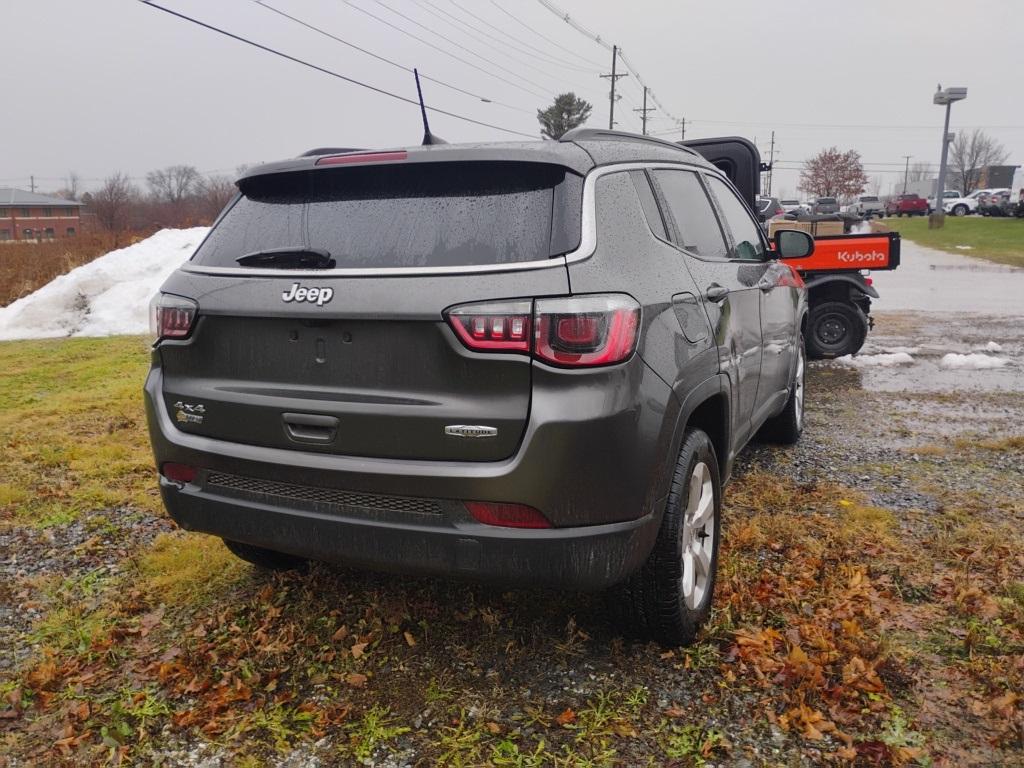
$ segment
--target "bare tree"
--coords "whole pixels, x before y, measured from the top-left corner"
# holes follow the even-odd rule
[[[119,234],[127,228],[131,203],[138,197],[138,191],[132,183],[127,175],[120,171],[105,179],[103,186],[90,196],[90,204],[100,225],[114,234],[114,246],[118,245]]]
[[[933,178],[934,174],[927,163],[918,162],[911,165],[906,173],[908,182],[918,182]]]
[[[201,176],[194,166],[182,165],[173,165],[162,169],[149,172],[146,177],[151,194],[156,201],[169,203],[175,206],[179,205],[194,193],[201,180]]]
[[[237,189],[230,177],[222,175],[213,175],[208,177],[200,179],[197,185],[197,192],[201,213],[211,222],[224,208],[236,193]]]
[[[77,200],[79,192],[80,178],[76,172],[71,171],[66,179],[66,186],[56,191],[55,195],[69,200]]]
[[[836,197],[862,194],[868,182],[858,152],[854,150],[840,152],[835,146],[822,151],[816,156],[807,161],[801,173],[799,188],[805,191],[818,196]]]
[[[966,195],[978,187],[982,169],[986,166],[1006,163],[1008,153],[1004,146],[981,129],[959,132],[950,146],[950,167],[954,180],[958,181],[961,192]]]
[[[880,195],[883,184],[883,179],[881,175],[876,175],[871,178],[868,187],[870,193],[876,197]]]

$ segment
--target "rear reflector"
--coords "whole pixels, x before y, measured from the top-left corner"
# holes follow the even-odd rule
[[[322,157],[316,161],[316,165],[334,165],[378,162],[399,161],[403,161],[407,159],[407,151],[400,151],[348,154]]]
[[[177,463],[167,462],[162,465],[161,470],[161,474],[166,478],[174,482],[185,484],[191,483],[196,477],[198,470],[193,466]]]
[[[552,528],[551,523],[537,510],[531,507],[519,504],[466,501],[465,506],[472,516],[479,522],[487,525],[517,528],[527,528],[531,529]]]
[[[531,353],[536,359],[561,367],[579,367],[608,365],[622,362],[631,356],[636,344],[640,315],[639,303],[627,295],[608,294],[527,301],[489,302],[463,305],[452,308],[445,313],[447,320],[463,344],[474,351]]]

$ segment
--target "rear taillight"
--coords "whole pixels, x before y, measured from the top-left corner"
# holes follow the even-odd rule
[[[551,528],[551,523],[536,509],[526,505],[510,503],[501,503],[466,501],[465,505],[470,514],[479,522],[489,525],[517,528],[528,528],[532,529]]]
[[[167,479],[180,484],[187,484],[192,482],[195,478],[198,472],[197,468],[192,466],[178,463],[169,462],[162,464],[161,473]]]
[[[630,357],[636,345],[640,315],[640,305],[628,295],[610,294],[523,301],[496,302],[462,305],[446,311],[446,318],[464,345],[475,351],[530,353],[537,359],[550,364],[567,367],[601,366],[622,362]]]
[[[464,344],[471,349],[482,351],[506,351],[529,352],[531,348],[532,301],[513,301],[475,304],[452,308],[447,313],[448,321]]]
[[[198,306],[194,301],[186,298],[169,294],[158,293],[150,303],[150,329],[154,339],[154,343],[164,339],[181,339],[187,337],[191,331],[197,314]]]

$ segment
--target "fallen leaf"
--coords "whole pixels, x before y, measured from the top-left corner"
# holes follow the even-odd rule
[[[364,655],[368,643],[364,642],[354,644],[351,648],[350,651],[353,657],[357,659]]]
[[[405,641],[407,642],[408,646],[412,647],[416,646],[417,642],[414,636],[409,631],[405,631],[404,634]]]
[[[364,687],[368,679],[365,674],[352,672],[346,676],[346,681],[350,686],[358,688]]]
[[[344,639],[348,636],[349,632],[347,625],[343,625],[337,629],[332,636],[332,641],[336,642],[340,641]]]
[[[568,708],[555,718],[556,723],[562,726],[575,722],[576,717],[576,713],[570,708]]]
[[[485,726],[489,733],[496,735],[500,734],[502,730],[500,725],[494,722],[488,722]]]

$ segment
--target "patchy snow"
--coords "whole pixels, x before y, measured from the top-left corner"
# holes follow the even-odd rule
[[[915,361],[912,356],[906,352],[897,352],[893,353],[884,353],[852,356],[848,355],[836,358],[834,362],[840,364],[859,368],[862,367],[872,367],[877,366],[884,367],[888,367],[907,364],[911,364]]]
[[[0,309],[0,340],[73,336],[104,336],[118,334],[139,334],[148,332],[148,307],[151,298],[171,273],[192,254],[209,230],[205,226],[186,229],[165,229],[138,243],[106,254],[55,279],[35,292]]]
[[[884,351],[888,353],[914,355],[919,354],[921,348],[916,346],[894,346],[885,349]]]
[[[983,348],[985,351],[997,353],[1003,351],[1002,346],[998,343],[991,340],[985,344]]]
[[[973,250],[973,246],[967,245],[956,245],[955,248],[959,250]]]
[[[869,234],[873,232],[869,221],[862,221],[852,225],[850,229],[850,234]]]
[[[949,353],[944,355],[939,364],[942,368],[976,370],[998,368],[1005,366],[1010,360],[1001,358],[979,353],[961,354]]]

